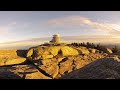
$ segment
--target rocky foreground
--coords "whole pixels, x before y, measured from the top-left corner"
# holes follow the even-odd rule
[[[106,49],[105,53],[102,53],[98,50],[90,48],[82,47],[73,47],[65,45],[57,45],[51,46],[39,46],[31,48],[27,51],[21,50],[0,50],[0,78],[3,79],[110,79],[108,78],[116,79],[120,78],[120,69],[119,71],[120,66],[119,62],[120,60],[120,56],[118,55],[113,55],[111,50],[110,49]]]

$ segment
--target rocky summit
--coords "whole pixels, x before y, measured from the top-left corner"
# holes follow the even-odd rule
[[[77,71],[81,70],[89,65],[90,65],[89,67],[93,67],[92,63],[102,61],[107,61],[110,58],[111,61],[114,60],[114,59],[110,57],[110,54],[111,53],[100,53],[100,51],[96,49],[89,48],[81,46],[79,47],[70,46],[66,44],[51,44],[47,45],[42,45],[30,48],[29,50],[1,50],[0,53],[0,77],[4,79],[51,79],[72,78],[70,79],[75,78],[102,78],[98,76],[88,77],[90,76],[81,76],[84,74],[79,74],[79,72]],[[90,71],[86,73],[92,72],[91,73],[91,74],[95,75],[100,73],[94,70],[98,70],[96,69],[90,69],[94,72]],[[104,64],[95,64],[98,68],[104,66],[100,66]],[[109,49],[105,49],[109,51],[111,50]],[[110,63],[105,63],[108,64]],[[107,57],[108,59],[106,59]],[[118,57],[117,59],[119,59]],[[110,65],[112,65],[111,63]],[[105,78],[107,78],[106,76]],[[108,78],[110,78],[109,76]],[[117,78],[119,78],[118,76]],[[100,59],[102,60],[99,60]],[[98,73],[95,73],[96,72]]]
[[[70,45],[63,43],[61,43],[59,38],[58,35],[54,35],[54,37],[51,42],[39,45],[39,46],[29,48],[28,50],[0,50],[0,78],[3,79],[120,79],[119,66],[120,66],[119,61],[120,63],[120,56],[119,51],[117,54],[112,52],[112,50],[108,48],[106,48],[102,49],[102,50],[83,46],[78,46]]]
[[[116,57],[106,57],[101,59],[100,59],[90,63],[86,65],[86,66],[76,70],[70,73],[66,73],[68,74],[62,76],[61,78],[64,79],[75,79],[73,78],[78,79],[120,79],[120,73],[119,75],[120,71],[119,69],[120,67],[120,58]]]
[[[28,51],[27,56],[28,58],[32,58],[34,60],[45,59],[52,58],[58,55],[64,56],[77,55],[79,54],[78,50],[68,46],[37,46],[39,47],[32,48]]]

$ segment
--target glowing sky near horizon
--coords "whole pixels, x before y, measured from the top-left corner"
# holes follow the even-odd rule
[[[0,43],[14,41],[24,40],[34,38],[46,37],[50,37],[54,34],[59,34],[62,36],[71,36],[90,35],[108,35],[112,38],[120,38],[120,11],[0,11]]]

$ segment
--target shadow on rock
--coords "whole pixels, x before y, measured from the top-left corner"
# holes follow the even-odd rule
[[[66,74],[61,77],[61,79],[120,79],[120,59],[116,58],[101,58],[103,59],[99,59],[87,65],[82,68],[79,69]]]
[[[17,64],[6,65],[0,66],[1,67],[10,67],[18,65],[26,65],[27,63],[27,65],[31,64],[27,58],[24,62]]]
[[[27,50],[17,50],[16,52],[18,56],[22,57],[26,57]]]
[[[26,79],[26,75],[29,74],[31,74],[36,72],[38,71],[30,71],[32,72],[28,71],[30,72],[19,72],[17,73],[22,74],[23,78],[22,76],[22,79]]]
[[[14,73],[8,70],[3,70],[5,71],[0,71],[0,79],[23,79],[21,77]],[[14,69],[16,68],[11,68]],[[5,68],[4,67],[4,69],[5,69]],[[1,69],[0,68],[0,70],[1,70]]]

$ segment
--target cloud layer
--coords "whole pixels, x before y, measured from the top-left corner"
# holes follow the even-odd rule
[[[78,26],[87,26],[92,29],[95,29],[97,31],[106,32],[111,35],[120,35],[120,26],[118,24],[104,23],[97,22],[90,19],[86,17],[78,16],[68,16],[66,17],[53,19],[48,21],[47,24],[48,26],[53,27],[63,27],[70,26],[68,27],[73,26],[71,27],[75,26],[74,27],[77,25]]]
[[[21,23],[20,21],[20,23],[13,21],[15,22],[11,22],[5,25],[0,26],[0,35],[4,35],[14,32],[11,30],[15,29],[16,29],[16,30],[20,28],[24,28],[29,27],[29,23],[27,22]]]

